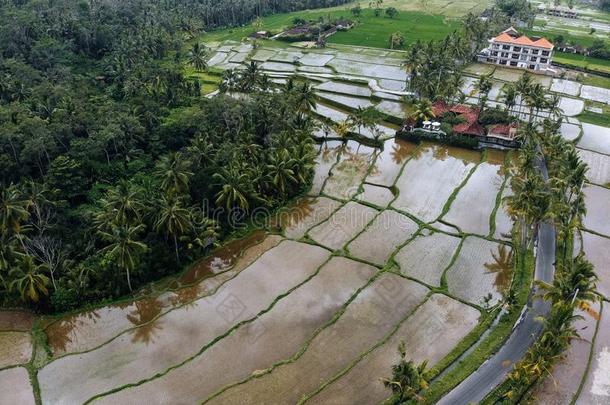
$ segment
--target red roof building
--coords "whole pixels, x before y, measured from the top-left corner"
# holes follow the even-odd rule
[[[440,117],[448,112],[452,112],[457,116],[465,120],[465,122],[458,124],[453,127],[454,132],[462,135],[479,136],[485,136],[485,129],[478,122],[480,111],[479,107],[473,107],[461,104],[449,105],[443,101],[438,101],[433,104],[433,112],[436,117]]]

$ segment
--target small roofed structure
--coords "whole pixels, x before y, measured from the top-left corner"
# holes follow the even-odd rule
[[[433,112],[436,117],[441,117],[449,112],[453,113],[465,121],[452,127],[453,131],[458,134],[463,135],[478,136],[480,137],[485,135],[485,128],[477,122],[480,114],[480,109],[477,107],[473,107],[461,104],[449,105],[442,101],[438,101],[433,104]]]
[[[249,35],[249,38],[256,39],[268,39],[270,36],[270,32],[268,31],[258,31]]]
[[[354,27],[354,23],[352,20],[344,19],[339,19],[334,22],[334,23],[337,29],[340,30],[348,30]]]
[[[515,122],[511,124],[498,124],[488,127],[488,131],[487,136],[507,141],[515,141],[517,133],[518,126]]]
[[[440,119],[448,113],[452,113],[463,122],[454,125],[452,129],[455,134],[474,138],[483,143],[498,145],[502,147],[514,147],[518,145],[516,138],[518,128],[517,124],[496,124],[485,127],[479,122],[480,108],[461,104],[450,105],[443,101],[436,101],[432,107],[433,112],[436,118]],[[424,129],[436,129],[433,125],[438,123],[432,123],[428,121],[428,128],[424,124]]]

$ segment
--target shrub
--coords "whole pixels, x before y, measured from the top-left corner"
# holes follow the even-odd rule
[[[451,124],[447,122],[442,122],[440,128],[440,130],[444,132],[448,135],[453,135],[453,128]]]
[[[494,108],[485,110],[480,114],[479,121],[482,125],[503,124],[509,124],[511,120],[508,112],[502,109],[496,107]]]
[[[78,307],[80,305],[80,301],[78,292],[73,289],[62,287],[60,286],[57,290],[52,293],[50,300],[52,306],[56,312],[66,312]]]

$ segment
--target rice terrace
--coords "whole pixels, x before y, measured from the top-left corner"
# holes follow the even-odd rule
[[[0,221],[0,404],[567,404],[610,404],[610,173],[610,4],[606,1],[540,2],[517,0],[232,1],[178,0],[174,6],[158,1],[0,2]],[[13,19],[23,22],[23,31],[8,25]]]

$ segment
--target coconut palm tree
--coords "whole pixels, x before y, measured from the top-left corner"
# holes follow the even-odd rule
[[[0,188],[0,226],[2,230],[2,233],[7,233],[17,235],[21,234],[22,223],[29,218],[28,207],[28,201],[24,199],[18,189],[13,185]]]
[[[101,251],[107,252],[110,258],[116,261],[117,266],[126,272],[127,282],[129,291],[132,291],[131,278],[131,274],[135,269],[139,260],[139,256],[147,250],[147,245],[139,240],[139,235],[146,227],[142,224],[136,226],[122,225],[113,225],[109,231],[98,231],[99,237],[109,244]]]
[[[296,91],[295,98],[295,103],[297,110],[303,114],[315,109],[317,105],[316,100],[316,95],[314,90],[312,86],[307,82],[303,82],[301,86],[298,86]]]
[[[426,371],[427,361],[422,362],[420,365],[416,365],[411,361],[406,361],[406,350],[404,342],[400,342],[398,349],[401,358],[398,363],[392,366],[392,377],[388,379],[383,379],[384,385],[392,390],[396,397],[396,402],[400,404],[412,399],[419,399],[418,392],[428,387],[428,384],[424,376]]]
[[[504,87],[502,91],[503,95],[502,96],[502,100],[506,107],[506,109],[509,114],[512,113],[512,109],[516,105],[518,93],[516,88],[514,84],[509,84]]]
[[[221,185],[221,189],[216,195],[216,205],[223,206],[229,211],[236,207],[246,211],[249,209],[249,200],[252,194],[252,183],[251,179],[246,172],[233,166],[230,166],[224,170],[224,168],[219,172],[214,174],[213,178],[217,183]]]
[[[105,198],[101,199],[100,203],[102,207],[102,211],[96,216],[96,220],[98,227],[103,228],[111,224],[124,225],[137,225],[141,220],[146,207],[142,199],[138,189],[125,180],[120,180],[116,187],[109,190]]]
[[[481,103],[482,99],[486,101],[489,93],[493,85],[492,78],[491,80],[492,74],[486,75],[481,75],[475,84],[475,88],[478,92],[478,97],[479,103],[482,109],[484,106],[485,102]]]
[[[154,225],[155,230],[164,234],[169,238],[173,239],[177,262],[181,261],[180,260],[178,245],[178,239],[193,230],[193,225],[191,213],[188,207],[185,206],[183,199],[171,195],[168,197],[163,195],[159,200],[157,206],[157,213]]]
[[[204,44],[195,43],[191,48],[188,54],[188,63],[192,65],[197,71],[205,71],[208,69],[208,65],[207,61],[208,51]]]
[[[430,119],[435,117],[433,110],[432,102],[427,99],[422,99],[414,105],[415,109],[411,115],[411,117],[419,122],[426,121]]]
[[[48,270],[45,264],[36,264],[31,256],[27,255],[22,255],[18,261],[17,266],[8,273],[12,280],[9,287],[10,290],[16,290],[19,294],[24,302],[31,302],[35,303],[39,302],[41,298],[47,296],[49,292],[48,287],[51,280],[43,273]]]
[[[219,91],[222,93],[230,93],[228,94],[234,93],[239,90],[241,79],[240,73],[234,69],[229,69],[224,72],[222,78],[221,82],[219,86]]]
[[[587,308],[589,303],[599,300],[596,288],[596,282],[598,278],[591,263],[586,259],[585,254],[581,252],[573,259],[569,260],[566,265],[560,264],[557,274],[552,284],[541,282],[539,284],[545,293],[544,298],[556,304],[568,302],[572,302],[577,306],[583,308]]]
[[[161,157],[155,168],[154,175],[161,180],[161,187],[165,193],[184,193],[188,191],[190,179],[193,175],[193,174],[190,170],[191,163],[184,158],[183,154],[176,152],[172,152]]]
[[[530,93],[533,82],[532,76],[526,71],[515,83],[515,87],[517,92],[520,96],[520,103],[518,113],[518,117],[521,118],[521,106],[524,104],[526,96]]]
[[[563,109],[559,107],[559,106],[561,99],[559,95],[555,94],[554,94],[547,98],[547,103],[545,107],[544,108],[548,111],[550,115],[556,117],[560,117],[564,113]]]
[[[295,176],[294,168],[297,162],[290,155],[289,151],[285,149],[273,151],[270,155],[268,164],[266,165],[269,179],[274,188],[279,190],[279,195],[283,198],[292,185],[298,184],[298,180]]]
[[[345,121],[338,122],[333,125],[333,129],[338,136],[343,139],[346,140],[352,127],[351,121],[347,120],[343,120]]]
[[[530,111],[530,115],[529,120],[530,123],[534,121],[534,118],[538,116],[538,113],[548,105],[548,101],[546,97],[546,91],[543,86],[538,83],[534,83],[536,84],[531,85],[528,92],[525,97],[525,104],[529,107]]]

